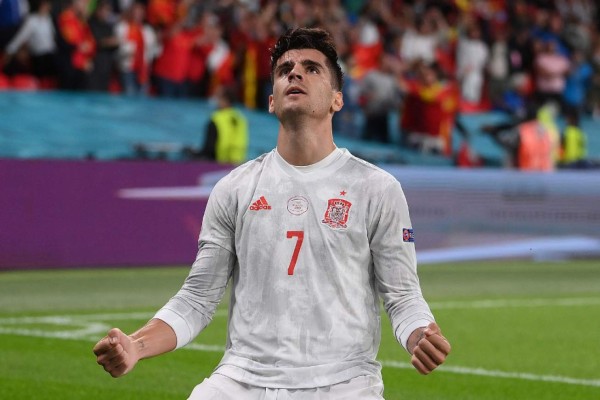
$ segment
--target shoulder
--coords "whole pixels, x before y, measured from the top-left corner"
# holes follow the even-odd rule
[[[400,183],[397,178],[387,171],[369,162],[351,154],[348,151],[349,157],[346,165],[348,173],[360,183],[368,192],[377,197],[381,196],[390,190],[399,189],[401,188]]]
[[[373,179],[390,182],[397,182],[397,179],[390,173],[386,171],[380,167],[373,164],[348,152],[349,155],[348,166],[359,171],[365,175],[363,179],[367,180],[371,180]]]
[[[255,180],[262,172],[269,159],[271,156],[271,152],[269,153],[265,153],[258,157],[238,166],[220,180],[215,184],[215,189],[226,190],[233,193],[242,188],[247,187],[248,183]]]

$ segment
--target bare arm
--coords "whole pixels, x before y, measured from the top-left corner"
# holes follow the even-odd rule
[[[137,331],[130,335],[124,334],[120,329],[116,328],[111,329],[106,336],[102,339],[94,346],[93,350],[97,358],[97,363],[101,365],[112,377],[120,377],[132,370],[139,360],[148,358],[168,352],[175,349],[177,339],[174,331],[169,325],[158,319],[152,319],[147,324]]]

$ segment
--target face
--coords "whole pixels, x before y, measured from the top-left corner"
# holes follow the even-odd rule
[[[315,118],[323,118],[330,117],[343,106],[342,93],[332,87],[332,75],[326,64],[327,59],[320,51],[313,49],[294,49],[285,53],[278,59],[274,72],[273,94],[269,98],[269,112],[275,113],[280,120],[301,115],[309,115]]]

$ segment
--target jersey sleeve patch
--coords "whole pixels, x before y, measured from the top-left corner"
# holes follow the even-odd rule
[[[403,228],[403,241],[406,242],[415,242],[414,232],[412,228]]]

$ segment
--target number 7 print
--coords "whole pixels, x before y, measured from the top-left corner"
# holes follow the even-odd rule
[[[287,231],[287,238],[290,239],[295,237],[298,239],[296,243],[288,269],[288,275],[293,275],[296,264],[299,254],[304,238],[304,231]]]

